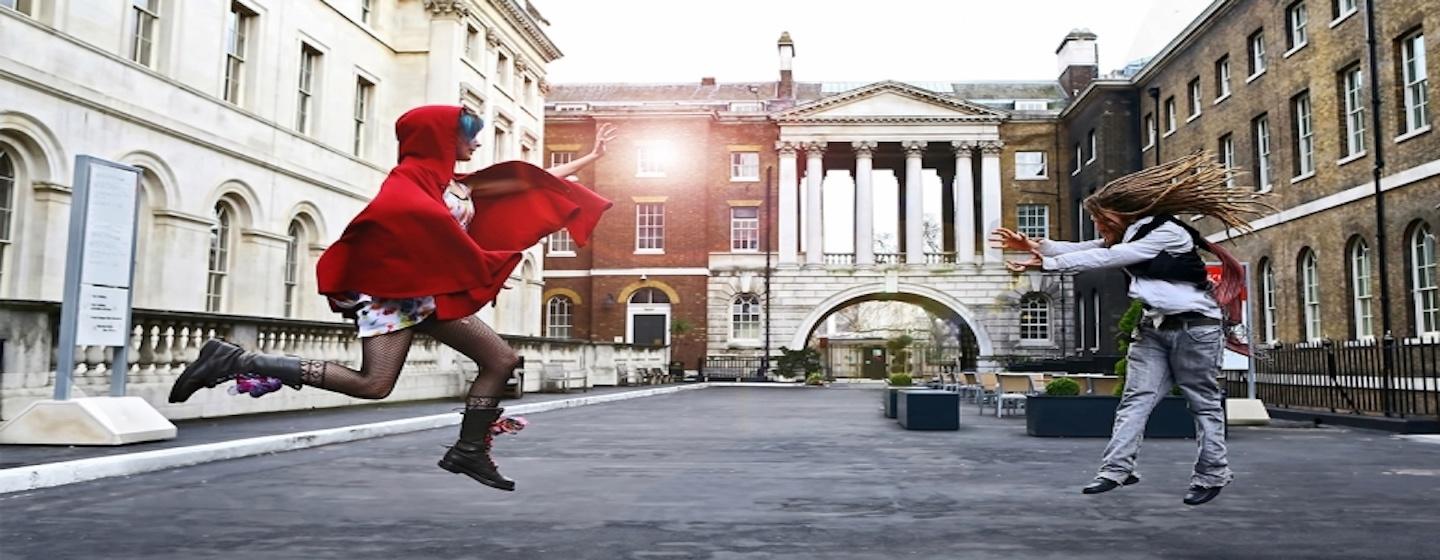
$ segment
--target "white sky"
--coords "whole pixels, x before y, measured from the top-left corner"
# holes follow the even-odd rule
[[[862,82],[889,79],[919,81],[1045,80],[1058,77],[1055,51],[1063,37],[1073,28],[1088,28],[1098,35],[1102,74],[1120,68],[1134,59],[1154,55],[1207,6],[1211,0],[913,0],[882,2],[871,0],[726,0],[718,3],[689,0],[532,0],[551,23],[548,34],[566,55],[547,67],[548,81],[557,84],[587,82],[697,82],[708,75],[722,82],[777,80],[778,56],[775,44],[782,31],[789,31],[796,45],[794,72],[796,80]],[[827,176],[824,192],[826,252],[853,252],[853,181],[843,172]],[[894,177],[878,171],[874,178],[875,234],[898,236],[898,197]],[[941,187],[939,178],[928,170],[923,185],[925,214],[939,222]]]
[[[548,33],[566,56],[548,66],[548,78],[551,83],[598,82],[690,82],[709,75],[724,81],[773,80],[779,75],[775,42],[783,31],[789,31],[796,44],[795,77],[802,81],[955,80],[1042,80],[1057,77],[1055,51],[1064,35],[1074,28],[1089,28],[1099,36],[1102,73],[1119,68],[1132,59],[1153,55],[1208,5],[1210,0],[914,0],[883,2],[871,0],[726,0],[718,3],[687,0],[532,0],[551,23]]]

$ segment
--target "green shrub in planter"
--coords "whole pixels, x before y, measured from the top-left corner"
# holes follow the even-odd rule
[[[805,382],[806,385],[815,386],[819,386],[824,384],[824,378],[822,374],[818,373],[811,373],[806,377]]]
[[[891,386],[913,386],[913,381],[911,375],[900,373],[889,375],[888,381]]]
[[[1076,380],[1065,377],[1059,377],[1048,382],[1045,387],[1045,394],[1051,396],[1075,396],[1080,394],[1080,385]]]

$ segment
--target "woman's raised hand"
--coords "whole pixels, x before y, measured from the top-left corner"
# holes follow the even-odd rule
[[[1014,231],[1004,227],[999,227],[991,232],[989,239],[993,247],[1001,248],[1006,250],[1031,252],[1037,250],[1039,243],[1029,238],[1025,234]]]
[[[598,156],[603,156],[606,152],[607,144],[615,139],[618,135],[618,128],[614,125],[610,123],[602,123],[597,129],[594,146],[592,153]]]

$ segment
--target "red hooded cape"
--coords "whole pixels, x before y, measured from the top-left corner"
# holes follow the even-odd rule
[[[530,187],[520,192],[489,198],[474,197],[475,213],[467,232],[453,219],[442,198],[444,189],[454,177],[455,151],[459,136],[459,106],[421,106],[402,115],[395,126],[399,145],[399,162],[384,182],[377,196],[351,221],[339,239],[326,250],[317,263],[317,290],[324,295],[351,296],[356,292],[387,299],[435,296],[438,319],[449,320],[468,316],[495,299],[512,270],[522,261],[522,251],[552,233],[567,227],[576,244],[586,245],[602,213],[613,204],[581,185],[560,179],[533,165],[518,161],[498,164],[472,174],[482,179],[519,179]]]

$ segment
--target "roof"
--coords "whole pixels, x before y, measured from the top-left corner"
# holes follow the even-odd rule
[[[546,99],[546,103],[610,103],[754,101],[758,92],[760,100],[775,100],[778,83],[773,81],[718,83],[714,85],[702,85],[697,81],[689,83],[660,83],[654,84],[632,83],[595,83],[555,84]],[[1012,101],[1018,99],[1065,100],[1066,96],[1058,83],[1053,81],[1004,81],[936,82],[906,81],[898,82],[930,91],[940,96],[970,101]],[[803,103],[888,81],[869,82],[796,82],[796,100]]]

